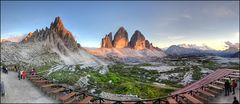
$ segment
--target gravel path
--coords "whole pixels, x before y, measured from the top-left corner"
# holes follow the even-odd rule
[[[1,103],[58,103],[56,102],[58,101],[54,100],[46,95],[44,95],[44,93],[40,91],[40,89],[34,86],[30,81],[25,79],[26,80],[18,80],[16,72],[11,72],[11,71],[7,74],[1,72],[1,81],[5,82],[4,83],[4,84],[6,95],[1,97]]]

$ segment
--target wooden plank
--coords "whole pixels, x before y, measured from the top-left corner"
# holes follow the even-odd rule
[[[146,101],[145,104],[153,104],[153,101]]]
[[[197,94],[193,94],[193,98],[194,97],[204,102],[207,102],[208,100],[208,99]]]
[[[65,88],[61,88],[54,90],[49,93],[54,93],[55,94],[65,90]]]
[[[216,81],[215,83],[219,84],[224,85],[225,83],[221,81]]]
[[[71,103],[71,104],[77,99],[75,97],[65,102],[63,103],[65,104],[67,104]]]
[[[234,75],[228,75],[228,77],[235,78],[240,78],[240,76]]]
[[[169,104],[177,104],[177,101],[171,97],[168,97],[167,100]]]
[[[51,87],[53,86],[56,86],[58,84],[47,84],[40,87],[44,88]]]
[[[183,104],[187,104],[187,103],[182,97],[178,97],[180,103]]]
[[[213,94],[216,95],[219,93],[215,91],[208,88],[204,89],[208,92]]]
[[[197,91],[203,94],[211,97],[215,97],[216,96],[206,91],[202,90],[199,90]]]
[[[63,102],[64,102],[72,97],[76,95],[76,92],[72,92],[64,96],[62,96],[58,99]]]
[[[101,103],[104,104],[111,104],[111,102],[107,100],[105,100]]]
[[[88,96],[79,103],[81,104],[88,104],[93,97],[92,96]]]
[[[209,84],[208,87],[209,87],[219,90],[224,90],[220,87]]]
[[[185,97],[192,103],[199,104],[203,104],[203,103],[194,97],[189,94],[184,94],[184,98]]]

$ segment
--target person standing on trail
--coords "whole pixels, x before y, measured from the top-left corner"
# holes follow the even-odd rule
[[[232,104],[239,104],[239,103],[235,96],[234,95],[234,100]]]
[[[25,69],[22,73],[22,79],[25,79],[26,77],[26,73]]]
[[[225,96],[229,96],[230,86],[230,84],[228,80],[226,80],[224,85],[225,95]]]
[[[237,84],[235,80],[232,80],[232,88],[233,94],[232,92],[233,96],[235,93],[235,89],[237,86]]]
[[[230,94],[232,91],[232,82],[230,78],[229,79],[228,81],[230,85],[229,91],[230,89]]]
[[[22,71],[18,70],[18,75],[19,81],[21,78],[21,72]]]

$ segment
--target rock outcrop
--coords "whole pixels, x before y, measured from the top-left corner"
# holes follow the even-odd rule
[[[130,47],[137,50],[141,50],[146,48],[145,45],[145,37],[143,35],[140,31],[136,30],[132,37],[131,38],[130,43]]]
[[[116,33],[114,37],[113,44],[114,47],[117,48],[124,48],[128,47],[128,35],[127,31],[123,28],[125,27],[120,27],[118,31]]]
[[[141,50],[146,49],[162,51],[160,48],[156,47],[153,46],[152,43],[151,43],[147,40],[146,40],[144,35],[138,30],[135,31],[130,40],[129,42],[128,39],[128,35],[127,31],[123,28],[125,27],[120,27],[118,31],[116,33],[114,37],[114,40],[112,40],[112,33],[110,33],[103,38],[102,37],[101,48],[131,48],[137,50]]]
[[[102,39],[101,48],[112,48],[113,47],[112,42],[112,33],[111,32]]]
[[[31,31],[22,41],[22,43],[35,42],[45,42],[45,45],[48,47],[52,48],[57,47],[59,51],[65,54],[67,49],[73,52],[78,51],[78,48],[81,46],[77,44],[77,43],[71,32],[67,30],[64,26],[62,21],[59,16],[55,18],[54,22],[53,22],[50,24],[50,28],[47,27],[44,29],[34,31],[33,34]]]

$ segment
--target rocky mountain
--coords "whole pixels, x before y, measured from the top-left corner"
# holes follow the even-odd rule
[[[175,45],[170,46],[165,52],[169,55],[172,56],[204,56],[205,54],[203,51],[195,48],[187,48]]]
[[[145,43],[145,38],[141,32],[139,31],[137,29],[131,38],[130,41],[130,47],[137,50],[141,50],[146,48]]]
[[[108,48],[112,48],[113,47],[112,40],[112,33],[111,32],[103,38],[101,43],[101,47]]]
[[[62,21],[60,17],[56,17],[54,21],[50,24],[50,28],[47,27],[44,29],[37,30],[33,32],[29,32],[28,35],[23,38],[23,40],[18,43],[9,42],[5,43],[1,43],[1,63],[2,61],[5,65],[9,65],[20,64],[26,66],[39,66],[49,64],[47,65],[55,64],[59,64],[72,65],[81,64],[84,66],[97,66],[101,65],[106,66],[105,61],[103,61],[92,55],[88,53],[78,44],[74,38],[72,33],[65,28]]]
[[[124,27],[120,27],[114,36],[113,45],[115,48],[124,48],[128,47],[128,34]]]
[[[240,51],[237,52],[232,55],[233,58],[240,58]]]
[[[46,46],[51,48],[53,47],[57,47],[60,52],[64,54],[68,53],[66,52],[67,50],[74,51],[78,51],[78,47],[81,45],[78,45],[76,41],[71,32],[66,29],[63,24],[62,19],[61,21],[60,17],[56,17],[54,21],[50,24],[50,28],[46,27],[45,29],[37,30],[32,33],[33,32],[28,33],[28,35],[20,42],[22,43],[35,42],[39,42],[44,41]]]
[[[131,48],[137,50],[149,49],[153,50],[157,50],[162,51],[160,48],[156,47],[153,46],[152,43],[151,43],[147,40],[146,40],[144,35],[138,30],[135,31],[130,40],[129,42],[128,39],[128,34],[124,27],[120,27],[114,36],[114,38],[112,41],[112,34],[111,32],[103,38],[102,39],[101,44],[101,48]]]

